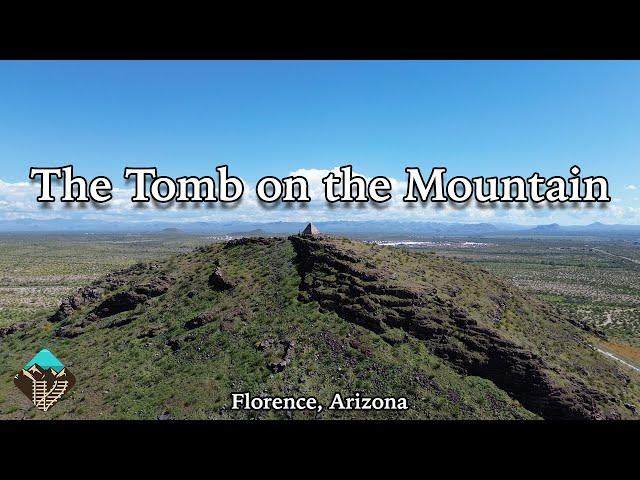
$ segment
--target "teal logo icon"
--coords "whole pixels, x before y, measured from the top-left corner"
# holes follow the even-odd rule
[[[32,402],[35,407],[45,412],[58,402],[75,384],[75,377],[53,353],[46,349],[42,349],[30,360],[14,378],[14,383]]]

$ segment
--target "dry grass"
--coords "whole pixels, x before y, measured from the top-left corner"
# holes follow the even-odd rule
[[[637,347],[625,344],[608,341],[604,341],[606,342],[602,342],[605,347],[610,350],[614,353],[618,354],[623,357],[633,361],[640,365],[640,347]]]

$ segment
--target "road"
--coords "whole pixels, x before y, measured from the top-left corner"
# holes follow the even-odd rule
[[[591,247],[591,251],[597,252],[605,255],[617,258],[624,260],[640,265],[640,260],[638,260],[623,256],[611,253],[601,249]]]
[[[615,360],[632,369],[640,373],[640,367],[634,365],[628,361],[619,357],[618,355],[612,352],[602,348],[594,346],[592,346],[595,350],[604,355]]]

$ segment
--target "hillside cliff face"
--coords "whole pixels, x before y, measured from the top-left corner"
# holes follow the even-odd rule
[[[638,377],[591,349],[592,338],[550,306],[525,295],[481,269],[435,256],[328,237],[295,236],[286,238],[256,238],[236,240],[110,274],[65,300],[53,315],[0,332],[0,375],[13,376],[34,352],[45,346],[62,358],[76,376],[76,388],[48,413],[34,411],[10,384],[0,385],[0,418],[234,418],[359,418],[602,419],[633,418],[640,398]],[[314,396],[327,405],[335,394],[407,397],[408,411],[327,410],[298,412],[231,410],[230,392],[250,392],[252,396]]]
[[[522,295],[482,270],[433,256],[424,262],[424,255],[395,251],[343,241],[292,236],[302,281],[301,288],[324,309],[335,312],[347,321],[356,323],[382,335],[389,327],[400,329],[425,343],[430,351],[454,365],[466,374],[475,375],[490,380],[530,410],[545,418],[562,419],[615,419],[624,416],[618,398],[596,377],[605,366],[601,358],[594,355],[587,338],[553,308]],[[613,366],[609,365],[611,378],[620,379],[618,394],[623,394],[628,377]]]

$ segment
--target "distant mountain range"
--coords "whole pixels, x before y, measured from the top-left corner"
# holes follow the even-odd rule
[[[515,234],[556,236],[569,235],[640,235],[640,225],[608,224],[597,222],[581,226],[563,226],[555,223],[535,226],[504,223],[465,223],[390,221],[328,221],[324,222],[314,222],[321,232],[359,237],[411,238],[429,236],[456,236],[511,235]],[[38,232],[59,233],[134,233],[183,234],[213,234],[238,236],[281,235],[296,233],[304,229],[307,222],[201,222],[109,222],[94,220],[79,221],[58,218],[47,220],[37,220],[25,219],[0,221],[0,233]]]

